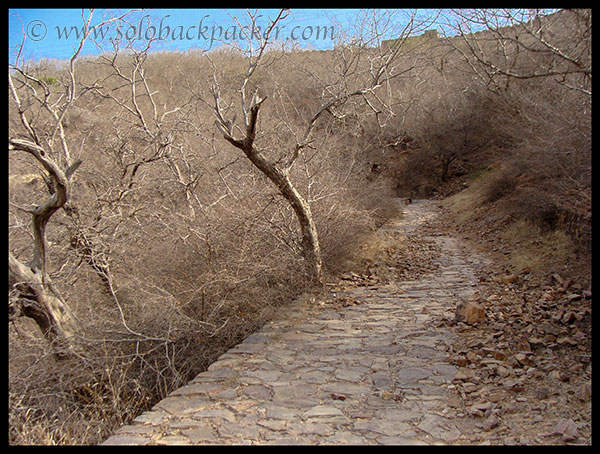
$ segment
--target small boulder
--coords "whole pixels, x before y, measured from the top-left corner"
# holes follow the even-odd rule
[[[570,441],[576,439],[578,436],[578,430],[576,425],[573,420],[569,419],[562,419],[557,422],[552,431],[551,435],[562,435],[563,441]]]
[[[575,392],[576,397],[580,400],[584,402],[587,402],[591,400],[591,385],[589,384],[583,384],[579,386]]]
[[[485,320],[485,312],[484,308],[480,305],[476,303],[472,302],[462,302],[457,305],[455,320],[458,322],[464,322],[468,324],[474,324]]]
[[[500,422],[496,415],[492,414],[484,421],[483,426],[484,431],[489,431],[498,426]]]
[[[506,284],[510,284],[515,282],[516,278],[517,277],[513,274],[508,274],[503,276],[502,277],[502,281]]]

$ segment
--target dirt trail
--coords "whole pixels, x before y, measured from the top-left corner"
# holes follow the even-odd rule
[[[338,287],[332,300],[319,303],[300,301],[293,304],[282,318],[271,322],[223,355],[203,373],[118,431],[102,444],[395,444],[482,444],[502,429],[501,405],[484,400],[466,408],[460,370],[454,362],[458,332],[452,322],[457,302],[470,298],[481,284],[476,271],[487,266],[485,257],[461,247],[458,240],[435,229],[425,228],[438,212],[436,202],[418,201],[407,206],[402,219],[381,228],[381,234],[411,235],[424,231],[419,240],[434,246],[439,255],[433,258],[433,270],[413,280],[371,285],[359,282]]]

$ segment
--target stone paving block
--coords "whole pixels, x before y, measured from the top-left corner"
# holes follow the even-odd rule
[[[260,438],[259,436],[260,432],[256,426],[250,426],[241,424],[231,423],[226,423],[219,426],[218,432],[221,437],[239,439],[239,438],[247,440],[256,440]]]
[[[274,404],[270,402],[266,402],[259,407],[266,410],[266,417],[270,419],[277,419],[294,420],[298,418],[301,412],[301,410],[295,408],[291,408]]]
[[[321,422],[312,422],[314,421],[304,422],[295,421],[289,423],[288,428],[289,431],[298,435],[317,435],[322,437],[327,436],[333,435],[336,431],[332,425]]]
[[[231,422],[235,422],[236,418],[235,414],[231,411],[227,409],[223,408],[219,408],[215,409],[206,409],[193,411],[189,411],[190,417],[197,420],[204,420],[204,419],[213,421],[216,420],[223,420]]]
[[[163,411],[156,407],[151,411],[145,412],[140,415],[134,419],[134,422],[141,423],[146,423],[154,425],[162,424],[171,419],[171,415],[165,411]]]
[[[241,393],[253,398],[260,400],[264,400],[272,398],[272,393],[271,389],[263,385],[258,385],[252,385],[245,387],[241,389]]]
[[[318,443],[325,445],[360,445],[367,444],[367,440],[363,437],[354,433],[347,431],[342,432],[338,432],[334,435],[329,437],[324,438]]]
[[[381,390],[388,390],[394,388],[395,384],[391,377],[386,373],[377,373],[369,375],[376,389]]]
[[[391,436],[398,436],[411,429],[412,426],[406,423],[381,419],[373,419],[354,422],[353,429],[362,432],[371,432]]]
[[[159,402],[154,408],[165,411],[173,415],[184,415],[190,413],[194,413],[197,409],[206,407],[209,402],[205,397],[188,396],[170,396]]]
[[[433,374],[432,370],[421,367],[408,367],[400,370],[396,377],[397,383],[402,386],[416,385],[418,381],[428,377]]]
[[[115,435],[111,437],[102,443],[100,444],[105,446],[114,445],[119,445],[117,446],[126,445],[142,445],[147,444],[151,441],[149,439],[141,436],[137,436],[132,434],[131,435],[127,434],[121,435]]]
[[[197,444],[205,444],[216,443],[219,439],[219,438],[210,427],[200,426],[189,429],[181,431],[182,435],[189,439],[192,443]]]
[[[344,416],[340,409],[331,406],[323,405],[316,405],[302,414],[303,418],[315,417],[328,416]]]
[[[438,415],[426,415],[423,421],[418,426],[418,428],[428,433],[433,437],[448,442],[450,442],[460,437],[461,433],[454,423]]]
[[[190,445],[194,444],[186,437],[181,435],[167,435],[158,440],[156,444],[160,445],[179,446],[184,445]]]

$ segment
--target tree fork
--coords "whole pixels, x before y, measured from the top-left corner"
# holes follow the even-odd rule
[[[30,264],[24,264],[9,252],[9,286],[17,293],[15,301],[20,309],[20,313],[33,319],[51,345],[60,347],[54,350],[57,358],[62,359],[67,356],[70,351],[70,340],[79,330],[79,324],[69,307],[55,291],[52,286],[46,267],[47,253],[46,226],[52,215],[66,204],[70,197],[70,178],[82,161],[78,160],[63,171],[56,164],[46,153],[42,147],[29,141],[17,139],[9,139],[9,150],[23,151],[32,155],[38,160],[53,179],[55,190],[51,197],[31,211],[34,241],[34,247],[33,258]]]
[[[240,140],[233,137],[231,122],[225,120],[221,113],[219,105],[219,91],[214,87],[213,92],[215,99],[215,108],[217,119],[215,123],[224,138],[237,148],[241,149],[252,163],[256,167],[275,184],[281,194],[293,208],[300,225],[302,236],[302,248],[304,257],[310,269],[312,279],[320,286],[324,285],[321,251],[316,227],[309,204],[295,188],[288,176],[289,168],[282,170],[262,157],[259,150],[254,147],[254,142],[256,135],[255,131],[260,107],[266,98],[260,98],[256,93],[251,100],[250,117],[247,124],[245,138]]]

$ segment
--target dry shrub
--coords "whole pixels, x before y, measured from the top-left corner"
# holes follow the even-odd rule
[[[518,176],[509,171],[502,171],[499,175],[490,179],[485,190],[485,198],[486,202],[491,203],[495,202],[501,198],[511,194],[516,188],[518,181]]]
[[[211,110],[196,99],[208,94],[206,81],[211,79],[211,67],[202,55],[161,53],[148,56],[145,72],[157,107],[184,106],[162,125],[173,140],[168,156],[156,157],[156,147],[134,118],[111,99],[91,92],[73,104],[64,127],[68,141],[84,162],[73,181],[71,214],[58,211],[48,226],[53,284],[82,321],[82,335],[73,343],[79,355],[59,364],[29,319],[14,319],[10,332],[9,393],[9,443],[14,444],[94,444],[206,368],[217,357],[285,309],[285,305],[311,288],[301,251],[298,221],[291,209],[268,180],[235,149],[215,134]],[[356,137],[358,122],[327,117],[315,130],[315,146],[292,175],[302,193],[311,201],[320,236],[326,270],[333,274],[363,236],[394,213],[386,179],[366,180],[368,165]],[[256,73],[270,96],[260,117],[259,141],[276,158],[294,149],[288,129],[281,127],[282,118],[302,132],[305,116],[321,103],[314,79],[302,77],[302,65],[298,63],[296,72],[277,69]],[[29,252],[28,214],[17,208],[47,197],[47,188],[20,181],[11,189],[10,232],[11,249],[25,262]],[[90,87],[101,78],[103,89],[127,102],[127,91],[112,72],[109,59],[82,59],[77,72],[82,84]],[[222,68],[223,84],[234,88],[244,72],[240,56],[214,54],[213,61]],[[315,53],[305,62],[323,76],[328,72],[327,55]],[[11,160],[11,173],[30,174],[36,170],[27,159]],[[142,114],[152,116],[152,104],[142,95],[136,102]],[[16,115],[11,115],[11,135],[25,135]],[[36,128],[46,131],[49,122],[42,108]],[[116,64],[131,69],[132,59],[120,54]],[[51,68],[52,77],[65,78],[61,68]],[[305,59],[304,54],[289,57]]]
[[[559,230],[543,230],[536,224],[532,223],[525,219],[518,219],[513,223],[506,225],[499,235],[500,241],[504,248],[511,250],[511,254],[507,257],[508,265],[517,272],[527,268],[535,275],[542,277],[555,272],[568,275],[582,285],[589,285],[590,274],[585,269],[587,259],[565,233]]]
[[[322,226],[319,233],[322,244],[323,258],[328,271],[334,274],[345,270],[345,263],[356,255],[358,246],[382,224],[399,213],[399,207],[394,198],[394,193],[390,180],[382,179],[370,182],[365,182],[360,190],[353,193],[347,191],[334,201],[329,200],[327,204],[316,205],[315,217],[322,221],[318,224]]]
[[[543,232],[555,229],[557,227],[558,209],[553,203],[538,192],[534,190],[525,188],[520,188],[515,190],[513,186],[513,191],[510,198],[506,198],[504,209],[517,218],[523,219],[534,225],[538,226]]]
[[[88,345],[87,356],[58,362],[44,341],[40,339],[35,326],[31,323],[19,323],[18,332],[14,325],[11,330],[9,381],[9,443],[13,445],[82,444],[98,443],[118,427],[146,409],[156,399],[147,383],[149,378],[139,365],[143,355],[137,356],[123,348],[126,342],[111,342],[107,339],[94,345]]]

